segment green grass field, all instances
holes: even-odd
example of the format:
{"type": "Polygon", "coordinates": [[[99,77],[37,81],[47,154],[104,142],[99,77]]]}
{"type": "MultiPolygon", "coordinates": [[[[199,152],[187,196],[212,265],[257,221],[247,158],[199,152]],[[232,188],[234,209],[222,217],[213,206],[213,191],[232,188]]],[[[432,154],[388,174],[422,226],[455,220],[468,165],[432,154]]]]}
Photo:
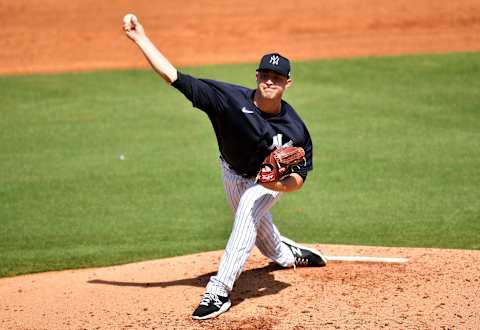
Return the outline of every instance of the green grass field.
{"type": "MultiPolygon", "coordinates": [[[[0,77],[0,276],[59,269],[115,264],[224,248],[232,222],[221,183],[215,137],[206,116],[194,109],[182,95],[162,82],[151,70],[0,77]]],[[[301,114],[309,128],[314,142],[314,169],[303,191],[286,195],[274,208],[274,221],[285,235],[302,242],[480,249],[480,53],[299,62],[294,64],[294,84],[285,97],[301,114]]],[[[254,64],[187,68],[183,72],[254,87],[254,64]]]]}

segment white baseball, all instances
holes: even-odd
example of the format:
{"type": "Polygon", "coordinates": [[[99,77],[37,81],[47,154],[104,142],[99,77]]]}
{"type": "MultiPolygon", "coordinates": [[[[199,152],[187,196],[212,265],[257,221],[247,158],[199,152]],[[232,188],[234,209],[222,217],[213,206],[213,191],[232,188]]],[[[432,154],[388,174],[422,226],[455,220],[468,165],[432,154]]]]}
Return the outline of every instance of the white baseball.
{"type": "Polygon", "coordinates": [[[131,24],[133,18],[137,19],[135,18],[137,17],[133,14],[129,14],[131,13],[127,14],[126,14],[123,19],[124,24],[131,24]]]}

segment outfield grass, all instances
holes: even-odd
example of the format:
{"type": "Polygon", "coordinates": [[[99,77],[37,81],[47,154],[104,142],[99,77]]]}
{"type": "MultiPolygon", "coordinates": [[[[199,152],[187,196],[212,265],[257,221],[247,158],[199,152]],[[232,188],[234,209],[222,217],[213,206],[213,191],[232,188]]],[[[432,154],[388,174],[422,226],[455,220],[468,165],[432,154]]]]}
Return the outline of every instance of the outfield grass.
{"type": "MultiPolygon", "coordinates": [[[[153,72],[140,70],[73,74],[0,77],[0,276],[59,269],[115,264],[223,248],[231,228],[231,215],[226,204],[219,173],[215,137],[206,116],[192,108],[180,93],[164,84],[153,72]]],[[[302,115],[310,130],[314,143],[314,167],[302,192],[285,195],[273,210],[275,222],[284,234],[303,242],[480,249],[480,64],[480,53],[301,62],[294,64],[294,84],[285,97],[302,115]]],[[[253,86],[255,64],[183,69],[191,74],[253,86]]]]}

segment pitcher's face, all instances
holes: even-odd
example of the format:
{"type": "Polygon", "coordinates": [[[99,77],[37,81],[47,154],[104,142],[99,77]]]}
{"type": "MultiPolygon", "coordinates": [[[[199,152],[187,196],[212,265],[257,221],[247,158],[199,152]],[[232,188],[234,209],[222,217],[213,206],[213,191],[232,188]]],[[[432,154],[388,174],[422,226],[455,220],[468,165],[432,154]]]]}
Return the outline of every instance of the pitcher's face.
{"type": "Polygon", "coordinates": [[[284,92],[291,84],[291,79],[288,78],[276,72],[269,70],[260,70],[256,72],[257,88],[260,92],[263,98],[268,99],[274,99],[281,98],[284,92]]]}

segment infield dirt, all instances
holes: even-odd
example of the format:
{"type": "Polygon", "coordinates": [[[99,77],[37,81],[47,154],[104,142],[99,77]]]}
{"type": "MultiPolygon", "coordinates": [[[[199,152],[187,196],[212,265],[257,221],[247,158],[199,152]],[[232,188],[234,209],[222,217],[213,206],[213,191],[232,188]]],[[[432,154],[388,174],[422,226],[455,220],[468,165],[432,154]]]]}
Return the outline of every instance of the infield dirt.
{"type": "MultiPolygon", "coordinates": [[[[189,317],[199,301],[209,277],[216,271],[221,251],[105,268],[45,273],[0,279],[0,329],[116,329],[139,328],[162,329],[430,329],[480,329],[480,251],[392,248],[316,245],[329,255],[374,255],[411,258],[407,264],[331,263],[322,269],[277,269],[256,252],[252,255],[232,294],[233,306],[229,312],[212,321],[194,322],[189,317]]],[[[276,50],[295,60],[322,58],[480,50],[480,4],[478,0],[441,1],[421,0],[411,1],[355,0],[297,1],[231,1],[221,5],[216,1],[177,1],[173,2],[129,1],[95,1],[20,0],[0,2],[0,19],[3,33],[0,39],[0,73],[7,74],[146,67],[146,62],[134,45],[124,36],[121,27],[123,15],[130,11],[138,15],[152,39],[176,65],[254,62],[265,52],[276,50]]]]}
{"type": "Polygon", "coordinates": [[[396,1],[374,0],[299,0],[295,1],[279,0],[269,2],[250,0],[221,2],[216,0],[195,1],[191,0],[168,1],[122,0],[108,1],[86,0],[61,1],[55,0],[18,0],[14,1],[0,1],[0,20],[2,24],[2,37],[0,41],[0,73],[56,72],[67,70],[84,70],[114,68],[147,67],[146,61],[137,49],[122,33],[122,17],[131,11],[137,15],[151,38],[176,65],[256,62],[264,53],[275,50],[295,60],[321,58],[413,53],[429,53],[480,50],[480,2],[476,0],[408,0],[396,1]]]}

